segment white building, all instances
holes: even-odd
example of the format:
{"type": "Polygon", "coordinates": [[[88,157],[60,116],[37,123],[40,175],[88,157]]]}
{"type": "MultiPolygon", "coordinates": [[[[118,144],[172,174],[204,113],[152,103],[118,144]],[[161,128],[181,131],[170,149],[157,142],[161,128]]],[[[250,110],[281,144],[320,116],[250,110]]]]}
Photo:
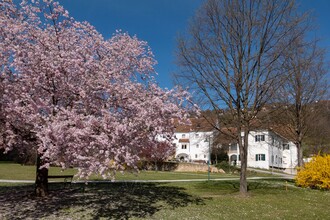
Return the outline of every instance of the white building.
{"type": "MultiPolygon", "coordinates": [[[[273,168],[285,170],[287,172],[291,172],[297,167],[297,149],[294,143],[275,132],[266,129],[264,130],[250,132],[248,138],[248,148],[247,167],[269,169],[273,168]]],[[[214,129],[203,119],[191,119],[191,125],[187,126],[179,125],[176,128],[174,144],[176,145],[175,159],[180,161],[191,162],[203,162],[207,163],[210,158],[210,154],[213,143],[214,129]]],[[[232,164],[240,165],[240,159],[238,145],[232,141],[229,145],[228,151],[229,162],[232,164]]],[[[228,140],[227,140],[225,145],[228,145],[228,140]]],[[[217,143],[221,145],[223,143],[217,143]]]]}
{"type": "MultiPolygon", "coordinates": [[[[297,149],[294,143],[272,131],[264,130],[262,131],[250,131],[248,138],[248,152],[247,163],[248,167],[259,168],[267,169],[274,168],[285,170],[289,172],[293,171],[297,165],[298,161],[297,154],[297,149]]],[[[237,144],[230,144],[228,152],[229,159],[232,164],[240,165],[239,149],[237,144]]]]}
{"type": "Polygon", "coordinates": [[[212,145],[212,140],[213,128],[207,124],[205,120],[201,119],[191,119],[191,125],[187,126],[188,125],[177,125],[175,134],[175,138],[174,143],[176,147],[175,158],[180,161],[190,162],[194,162],[207,163],[210,157],[210,149],[212,145]]]}

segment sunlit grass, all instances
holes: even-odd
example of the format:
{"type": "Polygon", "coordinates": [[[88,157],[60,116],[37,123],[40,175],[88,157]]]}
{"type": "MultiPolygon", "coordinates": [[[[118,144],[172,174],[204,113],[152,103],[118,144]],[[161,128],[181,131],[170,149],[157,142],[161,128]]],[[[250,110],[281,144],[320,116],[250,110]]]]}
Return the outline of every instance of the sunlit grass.
{"type": "MultiPolygon", "coordinates": [[[[239,193],[239,183],[237,174],[219,174],[211,173],[211,179],[220,178],[236,178],[236,180],[216,181],[207,181],[207,172],[174,172],[152,171],[142,171],[138,175],[130,173],[118,174],[117,180],[163,180],[186,179],[204,179],[205,181],[158,183],[115,182],[89,183],[74,183],[70,185],[55,183],[50,185],[51,194],[43,203],[43,211],[39,212],[34,207],[38,207],[38,201],[33,196],[34,184],[10,183],[0,183],[0,200],[3,204],[0,208],[0,217],[8,218],[55,219],[110,219],[217,219],[328,219],[330,215],[330,192],[298,188],[292,181],[277,179],[278,178],[257,180],[248,180],[248,197],[241,197],[239,193]]],[[[9,163],[0,163],[0,179],[26,179],[35,180],[35,167],[9,163]]],[[[59,168],[53,167],[49,170],[51,175],[63,174],[59,168]]],[[[64,174],[75,174],[77,169],[67,169],[64,174]]],[[[254,172],[249,172],[253,176],[259,176],[254,172]]],[[[92,179],[99,180],[98,176],[93,176],[92,179]]]]}
{"type": "MultiPolygon", "coordinates": [[[[15,180],[35,180],[36,170],[36,166],[22,165],[14,163],[4,162],[0,162],[0,179],[15,180]]],[[[58,167],[51,167],[49,170],[49,175],[73,175],[78,171],[74,169],[68,169],[63,171],[58,167]]]]}
{"type": "MultiPolygon", "coordinates": [[[[139,173],[133,172],[128,172],[121,173],[119,171],[116,176],[116,180],[172,180],[195,179],[208,179],[208,172],[178,172],[156,171],[140,171],[139,173]]],[[[17,180],[35,180],[36,168],[35,166],[22,165],[13,163],[4,162],[0,162],[0,179],[17,180]]],[[[63,171],[58,167],[51,167],[49,170],[49,175],[74,175],[77,173],[77,169],[67,169],[63,171]]],[[[237,178],[239,174],[237,174],[210,173],[210,179],[227,178],[237,178]]],[[[253,172],[249,172],[249,176],[272,176],[267,174],[253,172]]],[[[102,180],[102,177],[96,175],[90,176],[90,180],[102,180]]]]}
{"type": "Polygon", "coordinates": [[[239,197],[239,185],[238,181],[215,182],[204,182],[187,184],[177,183],[174,185],[183,187],[193,195],[199,196],[204,199],[205,206],[198,206],[193,204],[187,208],[178,208],[174,213],[164,209],[159,212],[155,218],[163,218],[169,215],[173,220],[181,215],[193,219],[328,219],[330,215],[329,204],[330,192],[304,189],[295,187],[291,184],[285,188],[286,182],[282,180],[261,180],[257,181],[249,181],[249,196],[245,198],[239,197]]]}
{"type": "Polygon", "coordinates": [[[36,209],[41,200],[33,197],[33,185],[25,184],[0,185],[0,199],[2,203],[0,212],[5,218],[30,219],[206,219],[210,220],[227,219],[329,219],[330,213],[329,205],[330,197],[330,192],[306,189],[295,187],[292,182],[276,179],[268,180],[248,180],[249,192],[247,197],[240,197],[239,192],[239,181],[219,181],[156,183],[109,183],[73,184],[69,187],[65,187],[61,184],[51,187],[51,195],[42,201],[42,213],[36,209]]]}

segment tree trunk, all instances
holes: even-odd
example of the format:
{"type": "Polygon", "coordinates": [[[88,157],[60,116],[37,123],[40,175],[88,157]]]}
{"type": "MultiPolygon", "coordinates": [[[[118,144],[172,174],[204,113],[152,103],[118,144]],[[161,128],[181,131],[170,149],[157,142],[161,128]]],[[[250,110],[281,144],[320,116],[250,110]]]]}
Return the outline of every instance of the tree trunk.
{"type": "Polygon", "coordinates": [[[304,163],[303,160],[303,154],[302,143],[298,141],[296,144],[298,156],[298,167],[302,167],[304,163]]]}
{"type": "Polygon", "coordinates": [[[158,165],[157,161],[153,162],[155,163],[155,171],[158,171],[158,165]]]}
{"type": "Polygon", "coordinates": [[[241,163],[240,180],[240,195],[243,196],[247,196],[248,189],[247,184],[246,169],[247,171],[247,156],[248,138],[248,131],[244,131],[244,140],[243,138],[244,143],[242,143],[242,138],[240,133],[239,136],[239,141],[240,155],[241,163]]]}
{"type": "Polygon", "coordinates": [[[48,195],[48,170],[49,169],[45,168],[40,169],[40,168],[43,164],[43,162],[41,158],[41,155],[38,154],[37,159],[36,172],[35,191],[37,197],[43,197],[48,195]]]}

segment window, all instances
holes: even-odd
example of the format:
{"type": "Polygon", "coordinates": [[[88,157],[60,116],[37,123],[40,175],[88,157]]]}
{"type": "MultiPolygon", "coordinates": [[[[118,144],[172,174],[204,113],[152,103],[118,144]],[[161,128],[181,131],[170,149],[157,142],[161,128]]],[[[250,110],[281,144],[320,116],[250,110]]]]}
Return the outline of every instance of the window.
{"type": "Polygon", "coordinates": [[[204,155],[204,158],[206,158],[206,155],[204,155]]]}
{"type": "Polygon", "coordinates": [[[232,144],[231,146],[230,144],[230,150],[233,151],[237,151],[237,145],[236,144],[232,144]]]}
{"type": "Polygon", "coordinates": [[[199,138],[199,134],[197,132],[195,135],[195,138],[199,138]]]}
{"type": "Polygon", "coordinates": [[[198,158],[198,156],[199,155],[195,154],[195,158],[198,158]]]}
{"type": "Polygon", "coordinates": [[[265,141],[265,135],[256,135],[255,138],[255,142],[258,142],[265,141]]]}
{"type": "Polygon", "coordinates": [[[187,136],[184,134],[182,134],[182,138],[185,138],[187,136]]]}
{"type": "Polygon", "coordinates": [[[181,148],[183,149],[187,149],[187,144],[182,144],[181,148]]]}
{"type": "Polygon", "coordinates": [[[196,148],[199,148],[199,144],[196,144],[196,148]]]}
{"type": "Polygon", "coordinates": [[[290,148],[288,143],[284,143],[282,144],[283,150],[289,150],[290,148]]]}
{"type": "Polygon", "coordinates": [[[265,161],[265,154],[256,154],[256,161],[265,161]]]}

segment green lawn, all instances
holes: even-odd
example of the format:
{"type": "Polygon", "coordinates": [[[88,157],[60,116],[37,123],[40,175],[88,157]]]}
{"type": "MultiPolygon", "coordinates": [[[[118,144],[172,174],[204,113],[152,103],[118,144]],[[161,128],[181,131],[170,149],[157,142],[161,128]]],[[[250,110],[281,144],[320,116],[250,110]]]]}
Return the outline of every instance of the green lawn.
{"type": "MultiPolygon", "coordinates": [[[[275,179],[248,180],[249,190],[249,196],[242,198],[239,194],[239,184],[237,180],[227,181],[175,182],[167,183],[138,183],[134,182],[94,183],[85,184],[77,183],[67,186],[60,183],[50,184],[50,193],[49,197],[42,199],[34,197],[34,184],[0,183],[0,219],[204,219],[288,219],[329,219],[330,213],[330,192],[298,188],[291,181],[275,179]]],[[[161,172],[148,171],[142,172],[138,175],[128,174],[119,174],[116,178],[130,180],[139,179],[144,180],[169,179],[207,179],[207,173],[195,173],[161,172]]],[[[0,179],[25,179],[35,180],[35,167],[1,162],[0,167],[0,179]]],[[[211,178],[232,177],[238,177],[237,175],[217,174],[211,174],[211,178]]],[[[60,168],[50,168],[50,175],[61,174],[60,168]]],[[[65,174],[74,174],[76,169],[65,170],[65,174]]]]}
{"type": "MultiPolygon", "coordinates": [[[[115,176],[117,180],[165,180],[188,179],[208,179],[207,172],[174,172],[152,171],[141,171],[139,174],[126,172],[127,173],[119,173],[115,176]]],[[[0,179],[19,180],[35,180],[36,166],[29,166],[6,162],[0,162],[0,179]]],[[[76,169],[69,169],[62,171],[57,167],[51,167],[49,170],[49,175],[59,175],[74,174],[78,173],[76,169]]],[[[211,179],[238,177],[238,174],[231,174],[211,173],[210,176],[211,179]]],[[[250,172],[248,176],[270,176],[272,175],[262,173],[250,172]]],[[[100,180],[103,178],[96,176],[92,176],[91,179],[94,180],[100,180]]]]}
{"type": "Polygon", "coordinates": [[[322,219],[329,219],[330,213],[330,192],[297,188],[290,182],[286,191],[285,180],[268,180],[249,181],[249,196],[243,198],[238,195],[238,181],[219,181],[164,183],[127,183],[75,184],[65,188],[60,184],[52,188],[50,196],[44,199],[38,199],[33,196],[33,185],[20,185],[16,184],[10,185],[0,185],[0,219],[175,219],[205,219],[209,220],[226,219],[322,219]]]}
{"type": "MultiPolygon", "coordinates": [[[[0,179],[17,180],[35,180],[36,168],[35,166],[22,165],[14,163],[8,162],[0,162],[0,179]]],[[[70,169],[63,171],[61,171],[61,169],[57,167],[51,167],[49,171],[50,176],[51,175],[59,175],[64,174],[62,175],[69,174],[67,175],[74,174],[77,172],[75,169],[70,169]]]]}

